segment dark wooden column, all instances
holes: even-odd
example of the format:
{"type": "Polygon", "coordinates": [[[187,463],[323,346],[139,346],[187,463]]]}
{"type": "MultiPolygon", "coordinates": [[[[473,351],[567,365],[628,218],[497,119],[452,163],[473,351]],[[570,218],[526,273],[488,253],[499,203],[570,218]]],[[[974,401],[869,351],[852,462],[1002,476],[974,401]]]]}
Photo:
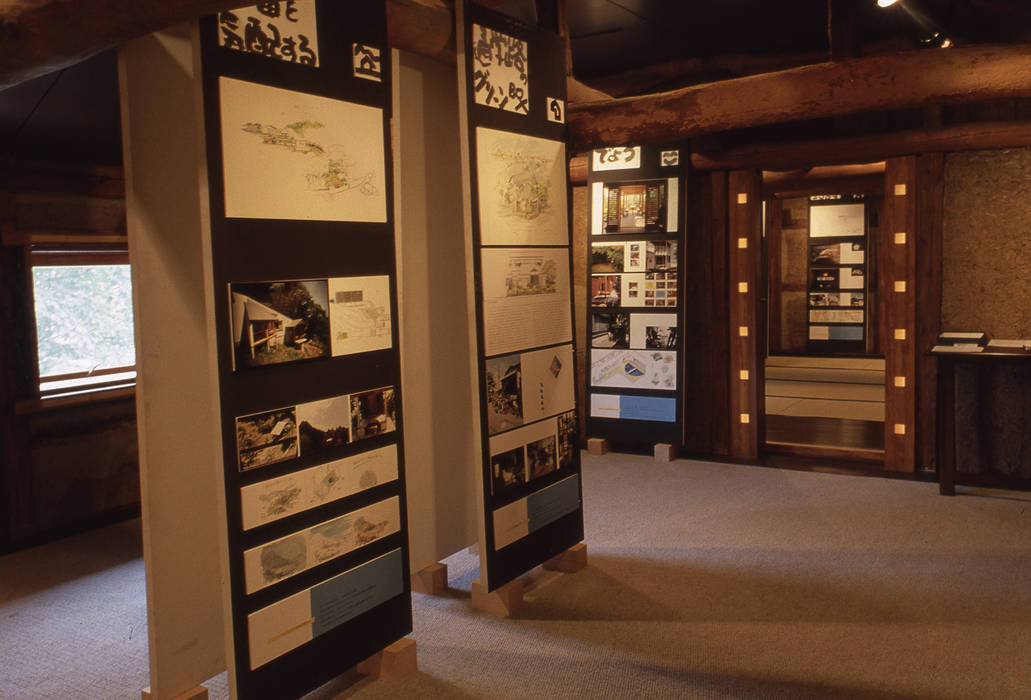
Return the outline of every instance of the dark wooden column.
{"type": "Polygon", "coordinates": [[[727,289],[729,313],[730,406],[729,419],[730,457],[750,460],[758,458],[763,425],[763,369],[759,349],[763,331],[760,311],[761,255],[761,174],[755,170],[731,171],[728,181],[728,219],[729,245],[727,289]]]}
{"type": "Polygon", "coordinates": [[[917,266],[919,238],[916,226],[917,198],[917,160],[915,156],[888,159],[886,166],[884,213],[880,228],[879,252],[880,264],[879,289],[886,369],[885,386],[885,470],[912,472],[915,468],[915,451],[918,429],[916,422],[916,355],[919,341],[916,324],[917,297],[918,293],[917,266]]]}
{"type": "Polygon", "coordinates": [[[924,153],[917,158],[917,212],[916,221],[917,241],[916,278],[918,280],[916,294],[916,423],[917,427],[915,465],[918,470],[934,471],[937,465],[936,448],[938,438],[937,411],[938,358],[929,355],[927,351],[934,346],[940,330],[942,294],[942,234],[944,199],[944,153],[924,153]]]}

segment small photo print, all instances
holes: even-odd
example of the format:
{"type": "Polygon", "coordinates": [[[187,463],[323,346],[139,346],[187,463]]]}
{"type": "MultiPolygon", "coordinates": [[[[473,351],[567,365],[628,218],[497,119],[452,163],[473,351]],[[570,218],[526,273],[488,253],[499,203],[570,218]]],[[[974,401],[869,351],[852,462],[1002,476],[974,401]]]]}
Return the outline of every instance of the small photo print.
{"type": "Polygon", "coordinates": [[[299,454],[297,419],[295,406],[244,416],[236,419],[237,452],[239,468],[244,471],[294,458],[299,454]]]}
{"type": "Polygon", "coordinates": [[[352,440],[350,429],[351,425],[349,408],[350,404],[348,394],[327,399],[298,405],[296,409],[299,423],[300,453],[306,457],[327,450],[335,449],[347,444],[352,440]]]}
{"type": "Polygon", "coordinates": [[[558,469],[567,470],[574,467],[579,446],[576,415],[575,411],[571,411],[558,416],[557,420],[558,426],[558,444],[559,448],[558,469]]]}
{"type": "MultiPolygon", "coordinates": [[[[603,348],[629,348],[629,315],[625,313],[594,313],[592,320],[592,347],[603,348]]],[[[637,292],[633,291],[629,293],[636,297],[637,292]]]]}
{"type": "Polygon", "coordinates": [[[619,275],[594,275],[591,281],[591,303],[593,307],[616,307],[620,306],[620,279],[619,275]]]}
{"type": "Polygon", "coordinates": [[[524,454],[524,447],[519,447],[492,456],[491,461],[492,483],[492,494],[497,495],[526,482],[526,466],[524,454]]]}
{"type": "Polygon", "coordinates": [[[528,443],[526,449],[527,463],[531,479],[535,479],[554,471],[557,467],[556,439],[554,435],[550,435],[544,438],[528,443]]]}
{"type": "MultiPolygon", "coordinates": [[[[624,272],[625,245],[618,245],[600,245],[596,244],[592,246],[592,261],[591,272],[595,274],[616,273],[624,272]]],[[[633,261],[633,252],[631,252],[631,266],[638,264],[633,261]]]]}
{"type": "Polygon", "coordinates": [[[396,431],[396,411],[394,391],[393,387],[385,387],[350,396],[351,408],[351,422],[354,441],[396,431]]]}
{"type": "Polygon", "coordinates": [[[231,311],[234,351],[234,365],[236,369],[295,362],[328,357],[331,352],[328,292],[328,280],[326,279],[230,284],[231,311]]]}
{"type": "Polygon", "coordinates": [[[486,360],[486,383],[488,423],[488,433],[492,434],[522,425],[523,421],[521,356],[519,353],[486,360]]]}
{"type": "Polygon", "coordinates": [[[674,326],[646,326],[645,331],[645,349],[665,349],[663,350],[675,349],[677,345],[678,329],[674,326]]]}

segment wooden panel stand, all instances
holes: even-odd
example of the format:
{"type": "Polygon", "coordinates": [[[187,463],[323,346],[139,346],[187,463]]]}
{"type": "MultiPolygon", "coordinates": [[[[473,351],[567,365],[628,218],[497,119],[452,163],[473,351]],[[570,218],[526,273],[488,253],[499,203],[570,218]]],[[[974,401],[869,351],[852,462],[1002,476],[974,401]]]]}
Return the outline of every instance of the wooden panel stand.
{"type": "Polygon", "coordinates": [[[654,458],[658,461],[663,461],[668,462],[676,459],[678,450],[675,445],[664,443],[659,443],[654,446],[654,458]]]}
{"type": "Polygon", "coordinates": [[[522,603],[523,595],[522,581],[516,580],[512,581],[490,592],[485,591],[480,579],[476,579],[472,585],[472,605],[474,609],[480,610],[497,617],[511,617],[517,612],[522,603]]]}
{"type": "Polygon", "coordinates": [[[403,678],[417,671],[417,646],[416,641],[410,638],[402,638],[357,665],[357,671],[363,675],[386,680],[394,680],[403,678]]]}
{"type": "Polygon", "coordinates": [[[581,542],[576,544],[548,560],[543,563],[542,567],[547,570],[558,571],[565,573],[576,573],[587,566],[587,548],[585,543],[581,542]]]}
{"type": "Polygon", "coordinates": [[[610,451],[610,448],[608,440],[604,438],[588,438],[588,453],[594,455],[603,455],[610,451]]]}
{"type": "Polygon", "coordinates": [[[412,574],[412,590],[415,592],[432,595],[441,595],[447,589],[448,575],[447,564],[435,563],[424,568],[412,574]]]}
{"type": "MultiPolygon", "coordinates": [[[[169,700],[208,700],[209,695],[207,687],[202,686],[197,687],[179,694],[169,700]]],[[[142,700],[154,700],[149,686],[142,689],[141,695],[142,700]]]]}

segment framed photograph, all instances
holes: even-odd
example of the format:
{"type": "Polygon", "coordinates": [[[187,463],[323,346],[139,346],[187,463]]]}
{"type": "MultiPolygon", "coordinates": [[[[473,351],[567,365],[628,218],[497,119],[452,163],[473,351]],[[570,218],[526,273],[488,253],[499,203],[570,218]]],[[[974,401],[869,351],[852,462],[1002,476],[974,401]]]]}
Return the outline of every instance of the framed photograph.
{"type": "Polygon", "coordinates": [[[630,324],[628,313],[596,313],[592,315],[592,347],[603,348],[629,348],[630,324]]]}
{"type": "Polygon", "coordinates": [[[244,471],[295,458],[299,455],[297,412],[296,407],[287,407],[240,417],[236,419],[237,457],[240,470],[244,471]]]}
{"type": "Polygon", "coordinates": [[[619,275],[593,275],[591,279],[591,307],[602,308],[620,307],[621,303],[621,284],[619,275]]]}
{"type": "Polygon", "coordinates": [[[230,284],[230,292],[234,369],[289,363],[329,357],[331,352],[328,288],[326,279],[230,284]]]}
{"type": "Polygon", "coordinates": [[[351,410],[351,422],[354,441],[396,431],[396,409],[394,391],[393,387],[383,387],[350,396],[351,410]]]}

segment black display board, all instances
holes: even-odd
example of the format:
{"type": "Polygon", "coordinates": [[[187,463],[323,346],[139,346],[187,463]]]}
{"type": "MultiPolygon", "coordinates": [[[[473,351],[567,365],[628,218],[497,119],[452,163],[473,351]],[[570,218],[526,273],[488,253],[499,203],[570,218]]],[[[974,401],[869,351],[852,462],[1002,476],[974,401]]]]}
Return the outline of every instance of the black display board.
{"type": "Polygon", "coordinates": [[[210,202],[211,257],[220,393],[235,684],[240,698],[299,697],[412,631],[404,476],[390,139],[391,89],[383,3],[272,2],[204,18],[200,26],[210,202]]]}
{"type": "Polygon", "coordinates": [[[815,195],[809,199],[809,234],[807,252],[807,313],[808,331],[807,350],[818,353],[861,353],[865,351],[867,334],[867,302],[868,208],[863,194],[846,195],[815,195]]]}
{"type": "Polygon", "coordinates": [[[683,165],[688,157],[686,143],[666,146],[627,146],[596,149],[592,152],[588,177],[590,231],[587,270],[587,393],[589,401],[586,425],[588,437],[606,437],[615,448],[631,451],[651,451],[655,443],[682,444],[684,379],[683,360],[684,342],[691,342],[685,323],[684,245],[686,188],[683,165]]]}
{"type": "Polygon", "coordinates": [[[459,81],[469,178],[472,240],[471,253],[475,291],[485,538],[482,545],[487,590],[494,590],[583,539],[579,441],[577,434],[568,173],[566,151],[564,46],[558,36],[466,2],[458,2],[459,81]]]}

